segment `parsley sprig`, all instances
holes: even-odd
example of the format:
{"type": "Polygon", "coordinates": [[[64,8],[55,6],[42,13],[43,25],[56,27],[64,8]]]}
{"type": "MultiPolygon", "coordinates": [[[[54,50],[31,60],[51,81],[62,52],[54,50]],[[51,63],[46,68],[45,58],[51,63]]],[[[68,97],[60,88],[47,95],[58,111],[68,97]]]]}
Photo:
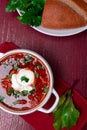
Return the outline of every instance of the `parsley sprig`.
{"type": "Polygon", "coordinates": [[[18,18],[22,23],[31,25],[32,26],[39,26],[41,24],[42,14],[45,2],[45,0],[9,0],[8,5],[7,3],[6,10],[8,12],[12,12],[17,10],[15,9],[19,9],[21,14],[21,16],[18,16],[18,18]]]}

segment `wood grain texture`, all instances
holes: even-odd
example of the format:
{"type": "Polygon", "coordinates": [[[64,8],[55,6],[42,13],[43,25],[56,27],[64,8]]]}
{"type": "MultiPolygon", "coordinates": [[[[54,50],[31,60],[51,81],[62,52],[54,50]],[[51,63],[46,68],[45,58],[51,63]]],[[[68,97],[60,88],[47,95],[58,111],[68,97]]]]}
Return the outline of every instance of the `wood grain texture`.
{"type": "MultiPolygon", "coordinates": [[[[54,75],[54,83],[55,83],[58,76],[59,76],[66,81],[71,84],[72,84],[75,79],[80,79],[80,81],[78,85],[76,87],[77,91],[86,98],[87,98],[87,31],[82,32],[82,33],[72,36],[68,37],[54,37],[43,34],[36,31],[30,27],[26,25],[21,24],[16,18],[17,14],[18,15],[15,11],[15,13],[9,13],[5,12],[5,8],[8,1],[9,0],[0,0],[0,43],[7,42],[12,42],[21,47],[22,48],[33,50],[39,53],[40,54],[48,61],[52,68],[54,75]]],[[[0,130],[14,130],[23,129],[31,130],[31,127],[27,126],[30,128],[26,128],[26,124],[20,117],[7,114],[1,111],[0,112],[0,130]],[[14,126],[14,129],[11,127],[14,126]],[[3,121],[2,119],[3,116],[3,121]],[[21,123],[21,127],[20,125],[21,123]]]]}
{"type": "Polygon", "coordinates": [[[0,130],[34,130],[34,128],[24,121],[21,117],[10,114],[7,113],[2,111],[1,109],[0,111],[0,130]]]}

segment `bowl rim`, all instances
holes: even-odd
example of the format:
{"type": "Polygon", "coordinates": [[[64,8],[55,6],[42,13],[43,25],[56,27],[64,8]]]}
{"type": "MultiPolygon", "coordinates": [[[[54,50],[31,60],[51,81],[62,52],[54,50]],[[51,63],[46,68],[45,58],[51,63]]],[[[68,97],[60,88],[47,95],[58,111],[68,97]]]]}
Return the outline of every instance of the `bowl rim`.
{"type": "Polygon", "coordinates": [[[45,105],[48,101],[52,93],[54,81],[53,74],[52,70],[49,64],[48,63],[41,55],[34,51],[26,49],[13,49],[15,50],[11,50],[5,53],[3,53],[3,55],[0,59],[1,61],[4,57],[8,57],[6,56],[17,53],[28,53],[33,56],[34,56],[39,59],[40,59],[40,60],[46,67],[48,71],[50,79],[50,87],[48,92],[46,96],[42,101],[42,102],[32,109],[28,110],[20,111],[16,111],[9,108],[4,105],[0,105],[0,108],[9,113],[17,115],[22,115],[29,114],[37,110],[45,105]]]}

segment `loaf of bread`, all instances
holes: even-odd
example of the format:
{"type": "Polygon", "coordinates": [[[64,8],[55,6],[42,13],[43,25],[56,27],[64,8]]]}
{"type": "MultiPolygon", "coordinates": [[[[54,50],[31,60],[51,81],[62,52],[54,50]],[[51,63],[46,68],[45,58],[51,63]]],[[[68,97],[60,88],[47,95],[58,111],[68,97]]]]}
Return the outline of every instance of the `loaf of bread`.
{"type": "Polygon", "coordinates": [[[76,12],[80,15],[87,21],[87,0],[59,0],[62,2],[66,4],[70,7],[76,12]]]}
{"type": "Polygon", "coordinates": [[[54,29],[60,29],[71,28],[75,28],[79,27],[84,26],[87,24],[87,0],[46,0],[46,1],[43,12],[41,25],[44,27],[54,29]]]}

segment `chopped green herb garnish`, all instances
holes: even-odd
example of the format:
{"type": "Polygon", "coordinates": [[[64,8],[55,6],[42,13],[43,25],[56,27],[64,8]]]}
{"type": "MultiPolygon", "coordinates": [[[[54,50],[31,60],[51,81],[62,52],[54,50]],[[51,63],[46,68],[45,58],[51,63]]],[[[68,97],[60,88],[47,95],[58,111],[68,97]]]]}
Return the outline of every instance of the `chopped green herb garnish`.
{"type": "Polygon", "coordinates": [[[36,91],[29,91],[29,95],[31,95],[36,91]]]}
{"type": "Polygon", "coordinates": [[[28,82],[29,80],[30,79],[25,76],[22,76],[21,78],[21,82],[22,81],[28,82]]]}
{"type": "Polygon", "coordinates": [[[35,85],[33,83],[32,88],[35,89],[35,85]]]}
{"type": "Polygon", "coordinates": [[[15,98],[18,98],[20,96],[20,92],[16,91],[14,91],[13,96],[14,94],[15,98]]]}
{"type": "Polygon", "coordinates": [[[26,59],[22,60],[22,64],[26,64],[26,60],[24,60],[26,59]]]}
{"type": "Polygon", "coordinates": [[[47,85],[44,89],[44,93],[47,93],[49,89],[47,85]]]}
{"type": "Polygon", "coordinates": [[[39,75],[36,71],[35,72],[34,70],[34,74],[37,79],[39,75]]]}
{"type": "Polygon", "coordinates": [[[29,94],[29,91],[28,90],[24,90],[20,93],[23,95],[25,95],[29,94]]]}
{"type": "Polygon", "coordinates": [[[14,90],[11,88],[10,90],[9,88],[7,94],[10,95],[14,93],[14,90]]]}
{"type": "Polygon", "coordinates": [[[41,65],[37,65],[37,68],[39,69],[43,69],[45,68],[41,65]]]}
{"type": "Polygon", "coordinates": [[[25,95],[23,96],[28,95],[32,95],[33,93],[33,91],[23,90],[21,93],[21,95],[25,95]]]}
{"type": "Polygon", "coordinates": [[[15,90],[11,88],[10,90],[9,88],[7,94],[9,95],[14,94],[12,95],[16,98],[19,97],[20,93],[21,92],[15,91],[15,90]]]}
{"type": "Polygon", "coordinates": [[[32,61],[32,57],[30,55],[26,55],[25,58],[28,62],[31,62],[32,61]]]}
{"type": "Polygon", "coordinates": [[[7,78],[11,78],[12,76],[12,74],[9,74],[5,77],[7,78]]]}
{"type": "Polygon", "coordinates": [[[4,102],[2,101],[6,98],[5,97],[0,95],[0,102],[4,102]]]}
{"type": "Polygon", "coordinates": [[[11,88],[11,89],[8,90],[7,94],[9,95],[13,94],[14,97],[17,98],[21,95],[25,96],[25,95],[29,94],[30,96],[32,93],[32,91],[29,92],[28,90],[23,90],[22,92],[16,91],[11,88]]]}
{"type": "Polygon", "coordinates": [[[14,70],[16,70],[20,67],[19,66],[14,65],[14,70]]]}
{"type": "Polygon", "coordinates": [[[17,103],[17,101],[14,101],[13,104],[16,105],[17,103]]]}

